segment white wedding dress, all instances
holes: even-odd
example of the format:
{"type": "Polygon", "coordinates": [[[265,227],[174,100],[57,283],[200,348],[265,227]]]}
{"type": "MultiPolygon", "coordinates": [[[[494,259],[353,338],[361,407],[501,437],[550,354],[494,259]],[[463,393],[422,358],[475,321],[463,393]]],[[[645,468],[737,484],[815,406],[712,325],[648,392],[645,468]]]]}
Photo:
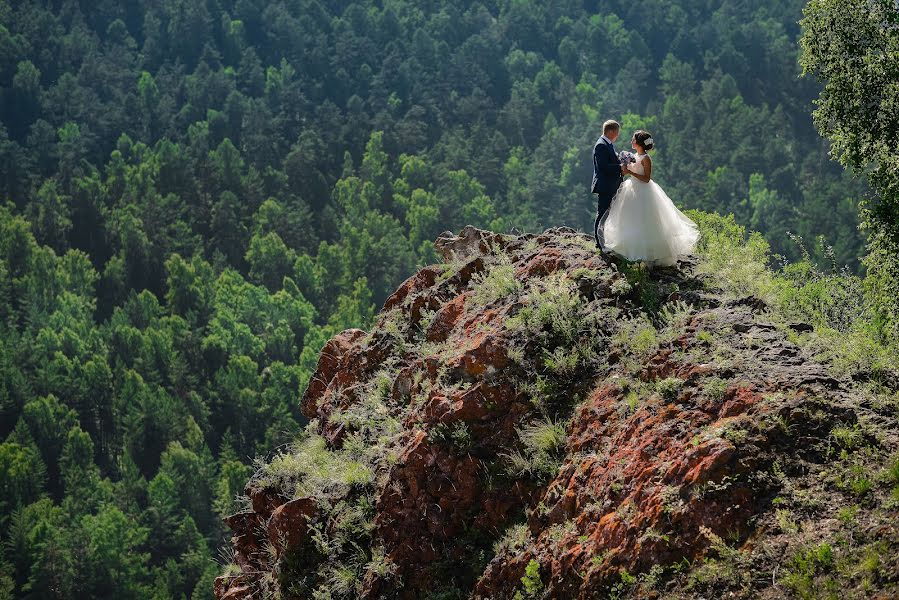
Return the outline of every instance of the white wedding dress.
{"type": "MultiPolygon", "coordinates": [[[[697,225],[679,210],[659,185],[652,180],[646,183],[634,177],[629,177],[621,184],[601,224],[604,237],[604,249],[631,261],[642,261],[654,266],[674,266],[678,258],[691,253],[699,237],[697,225]]],[[[642,175],[644,171],[641,161],[645,155],[638,153],[636,163],[629,164],[627,169],[642,175]]]]}

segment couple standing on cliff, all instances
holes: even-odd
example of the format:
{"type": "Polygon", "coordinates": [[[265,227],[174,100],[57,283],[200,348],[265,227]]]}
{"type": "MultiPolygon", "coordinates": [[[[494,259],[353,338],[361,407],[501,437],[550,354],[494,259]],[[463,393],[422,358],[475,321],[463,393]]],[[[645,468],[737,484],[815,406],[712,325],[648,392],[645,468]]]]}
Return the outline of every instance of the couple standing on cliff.
{"type": "Polygon", "coordinates": [[[593,147],[593,163],[594,171],[591,191],[598,196],[594,234],[597,245],[601,252],[614,254],[631,261],[641,261],[651,265],[674,266],[678,258],[692,251],[699,236],[697,225],[682,213],[652,178],[652,160],[647,153],[654,148],[654,141],[648,131],[636,130],[631,139],[631,146],[638,153],[616,152],[614,143],[619,137],[621,128],[618,122],[610,120],[603,124],[603,134],[593,147]]]}

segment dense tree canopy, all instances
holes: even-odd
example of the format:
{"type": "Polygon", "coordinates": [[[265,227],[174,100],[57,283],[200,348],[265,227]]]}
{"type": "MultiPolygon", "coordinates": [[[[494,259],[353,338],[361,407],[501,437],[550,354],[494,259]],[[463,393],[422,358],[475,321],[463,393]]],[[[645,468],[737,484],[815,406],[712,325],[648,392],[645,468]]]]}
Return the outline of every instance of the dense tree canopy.
{"type": "Polygon", "coordinates": [[[869,253],[865,260],[868,271],[866,282],[875,307],[882,320],[881,332],[886,338],[899,339],[899,156],[895,153],[899,137],[899,4],[885,0],[866,2],[836,2],[832,0],[813,0],[807,7],[803,21],[802,64],[807,71],[816,75],[825,84],[814,117],[819,130],[833,142],[832,153],[843,164],[857,173],[868,173],[874,192],[864,206],[864,226],[870,233],[869,253]]]}
{"type": "MultiPolygon", "coordinates": [[[[589,194],[591,147],[605,118],[619,118],[627,136],[639,126],[652,131],[657,143],[654,174],[679,206],[734,214],[738,222],[763,231],[777,252],[795,258],[802,251],[784,234],[823,235],[838,262],[857,268],[862,249],[856,202],[865,188],[827,160],[828,144],[817,137],[809,114],[818,83],[800,75],[796,54],[803,1],[718,3],[671,1],[582,3],[514,0],[427,2],[209,0],[0,2],[0,531],[0,597],[208,598],[218,566],[212,559],[225,534],[220,517],[234,510],[253,459],[289,440],[304,423],[296,407],[325,340],[345,327],[365,325],[389,293],[418,266],[435,260],[431,243],[439,232],[469,224],[501,230],[533,230],[552,225],[589,226],[596,201],[589,194]]],[[[858,147],[835,138],[838,153],[858,147]]]]}

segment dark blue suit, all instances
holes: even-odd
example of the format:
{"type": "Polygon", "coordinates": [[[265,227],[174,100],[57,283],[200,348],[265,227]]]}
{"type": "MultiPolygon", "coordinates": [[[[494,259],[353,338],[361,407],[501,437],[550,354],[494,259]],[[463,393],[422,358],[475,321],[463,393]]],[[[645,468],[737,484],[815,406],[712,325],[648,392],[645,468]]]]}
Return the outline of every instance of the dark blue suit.
{"type": "Polygon", "coordinates": [[[621,165],[613,144],[600,137],[595,144],[593,151],[593,161],[594,171],[592,185],[592,192],[597,194],[597,212],[594,227],[594,234],[597,245],[601,244],[599,234],[599,225],[603,216],[608,210],[612,200],[623,180],[623,176],[621,172],[621,165]]]}

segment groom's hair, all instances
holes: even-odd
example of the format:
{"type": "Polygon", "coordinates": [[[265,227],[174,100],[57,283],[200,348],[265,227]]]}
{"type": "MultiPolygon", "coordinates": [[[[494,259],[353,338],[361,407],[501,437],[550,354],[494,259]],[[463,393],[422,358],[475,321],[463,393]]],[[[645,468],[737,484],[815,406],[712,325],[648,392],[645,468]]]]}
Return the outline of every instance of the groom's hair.
{"type": "Polygon", "coordinates": [[[603,125],[603,133],[604,135],[612,132],[620,130],[620,125],[617,121],[613,120],[607,120],[603,125]]]}

